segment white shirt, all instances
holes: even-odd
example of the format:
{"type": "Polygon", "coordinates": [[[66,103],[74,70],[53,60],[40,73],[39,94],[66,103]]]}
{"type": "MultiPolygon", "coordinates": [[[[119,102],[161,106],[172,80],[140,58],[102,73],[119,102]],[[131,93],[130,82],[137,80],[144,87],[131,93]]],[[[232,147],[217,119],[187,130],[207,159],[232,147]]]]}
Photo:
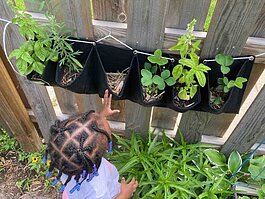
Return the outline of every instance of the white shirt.
{"type": "MultiPolygon", "coordinates": [[[[99,175],[94,177],[90,182],[85,181],[81,184],[80,191],[75,191],[71,195],[70,190],[76,185],[76,181],[74,179],[74,175],[71,180],[67,185],[63,193],[63,195],[62,199],[112,199],[116,197],[119,193],[120,191],[119,175],[117,170],[116,167],[104,158],[102,158],[101,164],[98,170],[99,175]]],[[[63,184],[65,182],[68,176],[64,174],[63,174],[61,178],[63,184]]]]}

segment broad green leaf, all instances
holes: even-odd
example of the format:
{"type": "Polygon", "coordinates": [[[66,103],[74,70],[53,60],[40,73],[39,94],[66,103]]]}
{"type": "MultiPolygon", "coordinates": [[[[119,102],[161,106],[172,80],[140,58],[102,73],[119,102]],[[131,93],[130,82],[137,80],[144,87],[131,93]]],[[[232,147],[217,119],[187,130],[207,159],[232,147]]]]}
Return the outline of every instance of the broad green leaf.
{"type": "Polygon", "coordinates": [[[232,80],[230,80],[227,85],[227,89],[228,87],[229,89],[235,86],[235,82],[232,80]]]}
{"type": "Polygon", "coordinates": [[[205,86],[206,82],[206,78],[204,73],[200,71],[196,71],[195,74],[196,77],[200,86],[203,87],[205,86]]]}
{"type": "Polygon", "coordinates": [[[161,49],[157,49],[154,53],[154,55],[148,56],[148,59],[151,63],[160,65],[160,66],[164,65],[168,63],[168,60],[167,59],[162,57],[162,51],[161,49]]]}
{"type": "Polygon", "coordinates": [[[170,75],[170,71],[168,70],[164,70],[161,74],[161,76],[164,80],[168,78],[170,75]]]}
{"type": "Polygon", "coordinates": [[[228,93],[230,90],[231,89],[226,86],[224,86],[223,89],[225,93],[228,93]]]}
{"type": "Polygon", "coordinates": [[[192,99],[195,95],[197,92],[197,90],[198,86],[196,85],[192,85],[190,89],[190,98],[192,99]]]}
{"type": "Polygon", "coordinates": [[[235,81],[235,84],[234,85],[238,88],[242,89],[243,87],[243,83],[247,81],[247,79],[242,77],[237,77],[235,81]]]}
{"type": "Polygon", "coordinates": [[[155,65],[151,67],[151,73],[154,74],[157,72],[157,65],[155,65]]]}
{"type": "Polygon", "coordinates": [[[264,194],[265,192],[265,184],[263,184],[262,187],[262,189],[261,189],[264,194]]]}
{"type": "Polygon", "coordinates": [[[180,51],[182,45],[178,44],[169,48],[170,51],[180,51]]]}
{"type": "Polygon", "coordinates": [[[204,153],[212,164],[219,166],[225,166],[226,164],[226,156],[225,158],[224,154],[220,153],[218,150],[214,149],[206,149],[205,148],[204,153]]]}
{"type": "Polygon", "coordinates": [[[42,74],[44,70],[45,66],[45,65],[39,62],[34,62],[33,65],[33,70],[40,74],[42,74]]]}
{"type": "Polygon", "coordinates": [[[14,57],[16,57],[16,59],[20,58],[22,54],[23,53],[19,50],[21,49],[16,49],[12,51],[9,56],[10,59],[14,57]]]}
{"type": "Polygon", "coordinates": [[[226,86],[229,82],[229,81],[227,77],[223,77],[223,82],[226,86]]]}
{"type": "Polygon", "coordinates": [[[18,68],[20,73],[24,75],[26,74],[28,65],[26,61],[25,61],[21,58],[19,58],[16,63],[16,64],[18,68]]]}
{"type": "Polygon", "coordinates": [[[23,55],[22,53],[21,58],[25,61],[30,64],[32,64],[34,60],[28,52],[23,52],[23,55]]]}
{"type": "Polygon", "coordinates": [[[160,49],[156,49],[154,53],[154,56],[157,58],[161,58],[162,54],[162,50],[160,49]]]}
{"type": "Polygon", "coordinates": [[[163,78],[159,77],[161,76],[155,75],[153,78],[153,82],[158,85],[158,89],[160,90],[164,90],[165,86],[165,82],[164,82],[163,78]]]}
{"type": "Polygon", "coordinates": [[[228,74],[230,72],[230,68],[225,66],[221,66],[221,72],[224,74],[228,74]]]}
{"type": "Polygon", "coordinates": [[[214,98],[214,104],[219,105],[221,104],[222,100],[223,99],[219,96],[218,96],[214,98]]]}
{"type": "Polygon", "coordinates": [[[44,62],[47,56],[46,55],[46,51],[42,48],[41,48],[37,50],[35,50],[35,45],[34,47],[34,51],[37,56],[40,60],[44,62]]]}
{"type": "Polygon", "coordinates": [[[203,64],[199,64],[198,66],[200,71],[205,72],[207,72],[211,70],[211,68],[203,64]]]}
{"type": "Polygon", "coordinates": [[[219,54],[215,56],[215,58],[216,62],[222,66],[228,66],[232,65],[234,60],[233,59],[231,55],[229,55],[219,54]]]}
{"type": "Polygon", "coordinates": [[[186,90],[182,88],[181,89],[178,94],[178,97],[183,100],[189,100],[189,97],[186,90]]]}
{"type": "Polygon", "coordinates": [[[240,155],[237,151],[233,151],[230,155],[228,159],[228,168],[231,172],[232,173],[236,172],[236,171],[240,166],[242,164],[242,160],[240,155]]]}
{"type": "Polygon", "coordinates": [[[172,77],[170,77],[165,80],[165,81],[168,86],[173,86],[176,82],[176,80],[172,77]]]}
{"type": "Polygon", "coordinates": [[[28,65],[26,70],[24,74],[24,75],[28,75],[29,74],[34,70],[33,65],[34,64],[29,64],[31,65],[28,65]]]}
{"type": "Polygon", "coordinates": [[[223,79],[224,78],[218,78],[217,81],[218,84],[224,84],[223,79]]]}
{"type": "Polygon", "coordinates": [[[201,42],[201,40],[197,40],[196,42],[191,45],[195,48],[195,49],[200,50],[199,47],[199,46],[201,42]]]}
{"type": "Polygon", "coordinates": [[[147,77],[142,77],[141,80],[142,85],[144,86],[148,86],[152,84],[153,82],[151,78],[147,77]]]}
{"type": "Polygon", "coordinates": [[[151,69],[152,65],[150,63],[146,62],[144,64],[144,68],[149,71],[151,71],[151,69]]]}
{"type": "Polygon", "coordinates": [[[179,63],[185,66],[187,66],[191,68],[195,67],[194,66],[194,63],[191,59],[183,58],[179,60],[179,63]]]}
{"type": "Polygon", "coordinates": [[[151,79],[152,78],[152,74],[149,70],[143,69],[141,70],[141,74],[143,77],[151,79]]]}
{"type": "Polygon", "coordinates": [[[172,74],[173,76],[176,80],[181,76],[183,68],[182,65],[179,64],[177,65],[173,68],[172,74]]]}

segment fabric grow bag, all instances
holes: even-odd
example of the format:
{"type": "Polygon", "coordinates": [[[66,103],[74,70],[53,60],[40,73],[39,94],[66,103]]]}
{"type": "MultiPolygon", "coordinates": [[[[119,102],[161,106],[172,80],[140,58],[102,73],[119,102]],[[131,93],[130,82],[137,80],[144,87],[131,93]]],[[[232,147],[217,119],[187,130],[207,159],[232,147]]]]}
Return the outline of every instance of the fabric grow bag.
{"type": "MultiPolygon", "coordinates": [[[[236,87],[233,87],[229,92],[226,100],[222,107],[218,109],[213,108],[211,104],[210,103],[210,89],[217,86],[217,79],[223,77],[223,75],[220,70],[220,65],[214,61],[212,62],[206,62],[205,65],[209,66],[211,69],[207,75],[207,80],[206,87],[203,89],[202,94],[202,103],[196,107],[196,110],[214,113],[216,114],[225,113],[239,113],[240,108],[244,92],[246,88],[248,81],[244,83],[243,82],[243,87],[244,88],[240,89],[236,87]]],[[[245,59],[235,59],[232,65],[230,67],[229,65],[230,71],[226,76],[230,80],[234,80],[238,77],[242,77],[249,79],[253,65],[254,61],[254,57],[253,55],[253,60],[245,59]]]]}
{"type": "MultiPolygon", "coordinates": [[[[133,101],[144,106],[151,107],[151,106],[162,107],[168,107],[168,102],[172,97],[172,87],[170,87],[166,85],[165,92],[162,97],[155,101],[146,102],[144,98],[143,89],[141,82],[141,69],[145,68],[144,67],[144,63],[147,62],[149,62],[147,58],[148,57],[147,55],[143,55],[138,53],[137,56],[137,60],[138,70],[135,70],[135,77],[134,81],[135,89],[135,96],[133,100],[131,101],[133,101]]],[[[172,67],[173,68],[176,61],[174,63],[169,60],[168,65],[167,63],[166,68],[172,71],[172,67]]],[[[167,57],[171,57],[168,55],[163,54],[163,56],[167,57]]]]}
{"type": "Polygon", "coordinates": [[[135,92],[131,89],[130,82],[131,82],[130,78],[132,75],[132,68],[136,67],[137,62],[135,62],[135,56],[132,50],[119,48],[117,47],[101,44],[96,44],[95,49],[97,57],[94,64],[94,71],[93,75],[97,77],[98,93],[100,97],[103,97],[106,89],[108,89],[112,95],[113,100],[120,100],[128,98],[135,92]],[[110,87],[108,83],[107,73],[115,73],[123,71],[128,68],[126,77],[125,78],[123,84],[119,93],[115,93],[110,87]]]}
{"type": "Polygon", "coordinates": [[[95,59],[94,46],[93,44],[77,42],[68,42],[71,44],[74,51],[79,51],[83,52],[79,55],[75,57],[83,66],[83,70],[79,73],[75,79],[68,84],[66,85],[61,82],[63,78],[65,72],[63,71],[65,70],[63,66],[59,66],[59,61],[56,71],[56,83],[61,87],[76,93],[85,94],[93,94],[97,93],[97,89],[96,80],[95,74],[93,74],[93,70],[95,59]]]}
{"type": "Polygon", "coordinates": [[[57,84],[55,80],[55,76],[56,72],[57,62],[48,61],[48,62],[44,70],[42,75],[40,75],[34,71],[28,75],[27,74],[27,79],[34,82],[41,82],[46,86],[57,86],[57,84]]]}

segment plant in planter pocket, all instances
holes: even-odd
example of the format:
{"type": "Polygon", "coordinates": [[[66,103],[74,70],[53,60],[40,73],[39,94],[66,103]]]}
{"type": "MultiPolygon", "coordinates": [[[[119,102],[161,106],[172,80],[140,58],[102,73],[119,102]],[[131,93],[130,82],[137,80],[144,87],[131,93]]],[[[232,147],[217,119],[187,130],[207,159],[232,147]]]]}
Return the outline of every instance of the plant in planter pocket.
{"type": "Polygon", "coordinates": [[[153,55],[148,56],[148,60],[150,63],[146,62],[144,65],[144,69],[141,70],[141,81],[143,89],[144,97],[144,101],[149,102],[154,101],[159,99],[163,96],[166,85],[171,86],[173,86],[176,82],[174,78],[171,75],[170,70],[166,69],[166,65],[169,61],[167,59],[162,57],[162,53],[161,49],[157,49],[154,53],[153,55]]]}
{"type": "Polygon", "coordinates": [[[58,61],[58,55],[55,50],[51,48],[53,42],[49,38],[49,36],[44,27],[41,26],[37,21],[33,20],[31,15],[26,13],[26,9],[21,6],[19,7],[10,1],[8,1],[9,6],[11,7],[15,14],[15,16],[12,20],[12,23],[18,24],[19,28],[19,32],[21,36],[25,37],[26,41],[21,44],[19,48],[14,50],[10,53],[9,58],[16,57],[16,65],[19,71],[23,75],[27,75],[33,72],[37,74],[32,78],[39,78],[42,74],[46,65],[49,60],[54,61],[58,61]]]}
{"type": "Polygon", "coordinates": [[[226,75],[230,72],[230,68],[228,67],[233,64],[234,60],[233,59],[230,55],[219,54],[215,56],[215,60],[220,66],[220,70],[223,75],[223,77],[217,79],[218,86],[210,88],[211,93],[210,94],[210,102],[211,106],[217,109],[221,108],[225,102],[228,96],[230,90],[234,87],[241,89],[243,88],[243,83],[247,82],[247,79],[243,77],[238,77],[234,80],[229,80],[227,76],[226,75]]]}
{"type": "Polygon", "coordinates": [[[196,23],[195,19],[187,25],[187,33],[179,38],[177,44],[169,49],[171,51],[176,51],[180,53],[181,58],[178,63],[173,69],[172,74],[177,82],[174,88],[176,94],[174,98],[175,103],[182,107],[186,107],[190,105],[189,99],[190,101],[196,94],[198,90],[198,86],[204,87],[206,83],[206,77],[205,73],[212,69],[207,66],[199,62],[199,57],[195,52],[200,50],[199,47],[201,40],[196,40],[196,39],[193,33],[194,27],[196,23]]]}

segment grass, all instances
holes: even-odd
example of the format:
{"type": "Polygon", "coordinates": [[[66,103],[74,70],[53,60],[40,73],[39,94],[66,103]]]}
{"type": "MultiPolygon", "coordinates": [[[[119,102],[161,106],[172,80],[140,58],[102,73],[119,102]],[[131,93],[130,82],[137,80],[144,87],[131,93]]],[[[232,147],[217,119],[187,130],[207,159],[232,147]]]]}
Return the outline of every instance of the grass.
{"type": "Polygon", "coordinates": [[[211,0],[210,6],[208,12],[205,22],[204,27],[204,31],[205,31],[207,32],[209,28],[212,17],[216,6],[217,0],[211,0]]]}

